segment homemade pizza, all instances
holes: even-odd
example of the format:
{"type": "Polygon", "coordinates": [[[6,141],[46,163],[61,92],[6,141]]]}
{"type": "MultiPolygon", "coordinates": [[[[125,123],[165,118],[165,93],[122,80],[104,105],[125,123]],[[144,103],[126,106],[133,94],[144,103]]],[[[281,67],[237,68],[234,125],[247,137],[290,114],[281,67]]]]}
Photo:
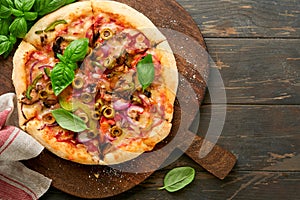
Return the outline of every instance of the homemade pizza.
{"type": "Polygon", "coordinates": [[[121,163],[135,158],[144,152],[150,151],[169,134],[172,124],[173,108],[178,82],[178,75],[175,58],[165,37],[151,21],[141,13],[126,5],[119,2],[94,0],[77,2],[64,7],[42,18],[33,26],[17,49],[13,61],[14,66],[12,77],[18,99],[19,126],[30,134],[49,150],[61,158],[84,164],[109,165],[121,163]]]}

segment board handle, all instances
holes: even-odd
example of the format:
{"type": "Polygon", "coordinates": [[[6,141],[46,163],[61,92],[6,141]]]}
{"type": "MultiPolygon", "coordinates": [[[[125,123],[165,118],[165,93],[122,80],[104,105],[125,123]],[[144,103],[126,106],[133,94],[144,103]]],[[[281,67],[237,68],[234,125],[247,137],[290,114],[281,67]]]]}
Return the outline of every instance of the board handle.
{"type": "Polygon", "coordinates": [[[193,140],[191,145],[185,150],[185,154],[186,154],[192,159],[206,170],[215,176],[222,180],[227,176],[232,169],[236,163],[237,159],[236,156],[227,150],[219,146],[208,141],[205,141],[205,146],[209,148],[209,147],[213,147],[212,148],[207,155],[202,158],[200,158],[200,151],[202,144],[203,146],[204,139],[191,132],[186,133],[189,134],[193,134],[194,140],[193,140]]]}

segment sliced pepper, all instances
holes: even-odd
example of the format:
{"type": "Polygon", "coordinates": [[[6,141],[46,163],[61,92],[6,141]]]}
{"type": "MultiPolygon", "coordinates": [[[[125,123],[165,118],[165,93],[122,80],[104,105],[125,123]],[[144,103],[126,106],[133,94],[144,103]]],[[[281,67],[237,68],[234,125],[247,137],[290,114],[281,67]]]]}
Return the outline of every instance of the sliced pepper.
{"type": "Polygon", "coordinates": [[[33,81],[29,86],[26,91],[26,98],[30,100],[33,98],[30,96],[31,92],[36,86],[37,82],[43,77],[43,75],[41,72],[33,81]]]}
{"type": "Polygon", "coordinates": [[[56,26],[60,24],[67,24],[67,21],[65,20],[57,20],[55,21],[48,26],[44,31],[47,32],[54,31],[56,26]]]}

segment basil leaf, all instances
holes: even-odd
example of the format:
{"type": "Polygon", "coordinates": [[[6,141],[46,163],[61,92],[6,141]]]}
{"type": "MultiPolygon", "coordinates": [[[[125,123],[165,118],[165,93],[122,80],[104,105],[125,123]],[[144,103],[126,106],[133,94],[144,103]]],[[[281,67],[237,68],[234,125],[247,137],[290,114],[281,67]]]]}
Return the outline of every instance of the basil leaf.
{"type": "Polygon", "coordinates": [[[24,12],[13,8],[12,7],[11,11],[14,16],[19,17],[23,17],[24,16],[24,12]]]}
{"type": "Polygon", "coordinates": [[[14,0],[14,3],[17,9],[25,12],[27,11],[31,11],[29,10],[33,7],[35,0],[14,0]]]}
{"type": "Polygon", "coordinates": [[[9,50],[11,43],[8,37],[4,36],[5,35],[0,35],[0,55],[4,54],[5,52],[9,50]]]}
{"type": "Polygon", "coordinates": [[[58,63],[57,63],[51,72],[51,77],[52,87],[55,94],[57,96],[67,87],[71,84],[75,76],[75,74],[74,70],[70,68],[65,64],[61,62],[60,62],[58,63]]]}
{"type": "Polygon", "coordinates": [[[24,15],[25,19],[29,21],[33,21],[33,20],[37,19],[38,13],[36,12],[25,12],[24,15]]]}
{"type": "Polygon", "coordinates": [[[10,35],[9,38],[10,44],[8,50],[3,54],[4,58],[7,58],[13,49],[14,45],[17,41],[16,37],[12,35],[10,35]]]}
{"type": "Polygon", "coordinates": [[[40,15],[45,15],[53,11],[54,11],[63,6],[66,4],[66,0],[36,0],[34,6],[34,10],[40,15]]]}
{"type": "Polygon", "coordinates": [[[74,63],[80,61],[82,61],[85,57],[88,51],[89,40],[86,38],[82,38],[84,39],[80,39],[72,41],[67,47],[64,52],[64,55],[63,55],[67,60],[69,62],[74,63]]]}
{"type": "Polygon", "coordinates": [[[53,110],[52,113],[57,122],[62,128],[73,131],[74,132],[79,132],[83,131],[87,129],[87,127],[83,120],[79,117],[61,108],[59,109],[53,110]]]}
{"type": "Polygon", "coordinates": [[[14,35],[10,34],[9,39],[11,42],[11,43],[15,44],[17,41],[17,39],[14,35]]]}
{"type": "Polygon", "coordinates": [[[14,6],[14,4],[12,0],[0,0],[0,4],[1,4],[8,8],[13,8],[14,6]]]}
{"type": "Polygon", "coordinates": [[[27,31],[27,23],[25,19],[26,18],[20,17],[22,18],[16,18],[12,23],[9,28],[9,30],[12,34],[18,38],[22,38],[26,35],[27,31]]]}
{"type": "Polygon", "coordinates": [[[1,5],[0,8],[0,18],[5,19],[9,18],[10,17],[12,13],[10,9],[11,8],[6,7],[3,5],[1,5]]]}
{"type": "Polygon", "coordinates": [[[137,67],[138,79],[140,83],[142,86],[143,91],[148,87],[150,86],[153,81],[155,76],[155,71],[152,56],[151,54],[146,55],[143,59],[138,62],[137,67]]]}
{"type": "Polygon", "coordinates": [[[9,28],[11,21],[10,19],[0,19],[0,35],[9,35],[9,28]]]}
{"type": "Polygon", "coordinates": [[[175,168],[168,172],[164,179],[164,187],[158,188],[161,189],[165,189],[170,192],[174,192],[179,190],[183,188],[187,185],[192,182],[195,176],[195,171],[193,168],[189,167],[177,167],[179,168],[175,168]]]}
{"type": "Polygon", "coordinates": [[[67,65],[68,62],[67,61],[63,55],[59,54],[57,54],[57,59],[58,57],[60,61],[67,65]]]}
{"type": "Polygon", "coordinates": [[[69,4],[75,2],[77,0],[66,0],[66,4],[69,4]]]}
{"type": "Polygon", "coordinates": [[[67,64],[70,69],[76,70],[78,67],[79,66],[75,63],[69,63],[67,64]]]}

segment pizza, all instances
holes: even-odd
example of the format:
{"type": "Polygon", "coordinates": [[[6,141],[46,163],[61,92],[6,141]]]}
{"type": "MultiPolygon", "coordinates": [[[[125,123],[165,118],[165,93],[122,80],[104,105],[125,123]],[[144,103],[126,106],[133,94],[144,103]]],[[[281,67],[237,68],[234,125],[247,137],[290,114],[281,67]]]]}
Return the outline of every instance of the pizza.
{"type": "Polygon", "coordinates": [[[40,19],[31,29],[20,44],[13,58],[13,73],[12,78],[18,100],[19,125],[50,151],[64,159],[83,164],[110,165],[121,163],[135,158],[145,152],[150,151],[171,132],[174,103],[178,81],[178,75],[175,58],[165,37],[158,29],[146,16],[125,4],[112,1],[93,0],[78,2],[68,5],[40,19]]]}

